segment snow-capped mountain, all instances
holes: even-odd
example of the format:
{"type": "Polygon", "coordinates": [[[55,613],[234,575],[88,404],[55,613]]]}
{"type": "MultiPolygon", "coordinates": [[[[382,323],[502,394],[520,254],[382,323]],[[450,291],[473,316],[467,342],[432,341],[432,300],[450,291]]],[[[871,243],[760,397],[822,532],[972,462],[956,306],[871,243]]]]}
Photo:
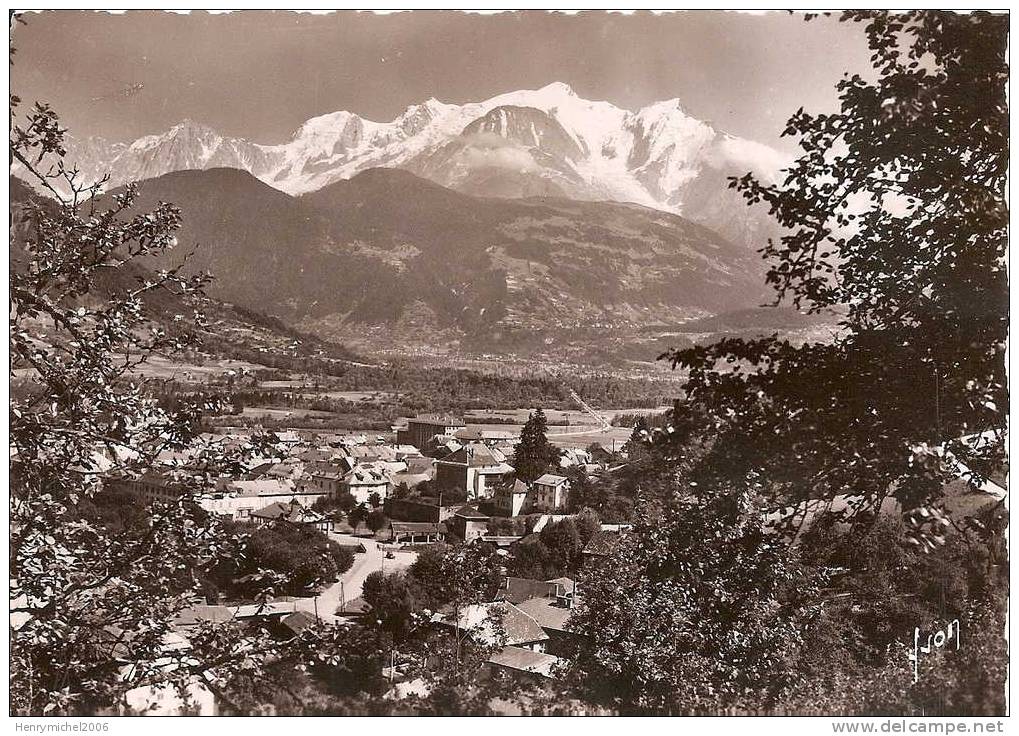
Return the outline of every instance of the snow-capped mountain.
{"type": "Polygon", "coordinates": [[[207,126],[186,120],[162,134],[143,137],[130,144],[106,143],[94,137],[70,143],[71,156],[87,174],[112,173],[111,186],[180,170],[228,167],[243,169],[274,187],[290,194],[308,193],[373,167],[401,168],[468,194],[510,197],[546,195],[579,199],[630,202],[681,214],[715,228],[737,241],[756,240],[759,228],[737,196],[726,188],[725,176],[750,171],[773,176],[785,162],[780,154],[763,145],[728,135],[688,115],[677,100],[658,102],[633,112],[607,102],[582,99],[563,83],[554,83],[538,89],[511,92],[480,102],[457,105],[431,99],[410,107],[391,122],[373,122],[345,110],[308,119],[284,145],[263,145],[221,135],[207,126]]]}

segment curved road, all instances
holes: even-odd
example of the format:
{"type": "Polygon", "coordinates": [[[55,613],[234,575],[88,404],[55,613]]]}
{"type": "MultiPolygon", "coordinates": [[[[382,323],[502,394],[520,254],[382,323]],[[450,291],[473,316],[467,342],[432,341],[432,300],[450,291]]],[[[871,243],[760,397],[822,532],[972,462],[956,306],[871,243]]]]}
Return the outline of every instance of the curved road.
{"type": "Polygon", "coordinates": [[[296,609],[316,613],[323,621],[334,622],[341,619],[334,614],[344,601],[347,603],[361,596],[364,582],[368,575],[377,570],[382,570],[388,573],[409,567],[417,558],[417,552],[398,551],[394,548],[395,558],[386,560],[385,546],[371,539],[330,532],[328,537],[342,544],[364,544],[366,553],[355,553],[353,566],[336,582],[321,591],[318,596],[299,599],[296,603],[296,609]]]}

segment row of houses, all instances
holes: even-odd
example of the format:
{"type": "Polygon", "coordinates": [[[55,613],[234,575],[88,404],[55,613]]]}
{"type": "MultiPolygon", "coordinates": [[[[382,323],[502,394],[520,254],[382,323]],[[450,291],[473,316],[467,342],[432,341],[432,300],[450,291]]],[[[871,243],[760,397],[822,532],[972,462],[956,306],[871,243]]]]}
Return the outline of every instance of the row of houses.
{"type": "MultiPolygon", "coordinates": [[[[456,610],[448,606],[432,615],[431,623],[437,631],[445,630],[494,650],[485,661],[483,670],[489,673],[500,672],[534,684],[548,683],[560,676],[567,655],[574,649],[581,637],[570,625],[570,616],[581,601],[576,581],[565,577],[545,581],[508,577],[491,600],[470,604],[456,610]]],[[[370,607],[361,599],[355,599],[338,613],[342,617],[355,624],[370,612],[370,607]]],[[[400,669],[397,665],[391,674],[400,675],[400,669]]]]}
{"type": "MultiPolygon", "coordinates": [[[[437,493],[447,492],[474,505],[484,505],[492,514],[509,517],[535,513],[554,513],[566,508],[570,487],[568,478],[551,472],[526,485],[518,479],[507,456],[515,434],[467,426],[455,418],[426,416],[409,419],[406,426],[398,428],[396,442],[368,435],[320,435],[290,431],[276,433],[276,442],[271,456],[252,457],[240,469],[216,478],[213,489],[201,491],[200,502],[206,510],[239,521],[258,521],[271,506],[273,514],[294,501],[307,511],[317,500],[350,494],[356,504],[385,503],[399,486],[412,490],[427,481],[437,493]]],[[[149,501],[171,502],[189,486],[187,475],[192,469],[201,488],[208,470],[183,453],[165,453],[143,477],[118,481],[149,501]]],[[[576,450],[562,461],[564,465],[590,461],[584,450],[576,450]]],[[[243,440],[233,435],[209,436],[205,440],[225,445],[243,440]]],[[[411,528],[395,529],[395,533],[416,536],[411,528]]]]}
{"type": "MultiPolygon", "coordinates": [[[[305,511],[318,500],[348,493],[359,503],[385,500],[395,486],[407,478],[413,483],[432,477],[432,459],[423,457],[418,449],[409,445],[389,444],[364,435],[323,437],[299,435],[293,432],[277,433],[272,455],[249,458],[240,470],[221,474],[209,490],[205,478],[207,470],[196,457],[178,453],[161,453],[153,468],[140,477],[120,479],[113,484],[138,494],[148,501],[170,502],[194,486],[201,505],[208,511],[239,521],[257,521],[266,508],[286,506],[296,501],[305,511]]],[[[234,436],[204,437],[206,442],[227,444],[238,441],[234,436]]]]}
{"type": "MultiPolygon", "coordinates": [[[[566,577],[547,581],[505,578],[503,586],[492,600],[468,605],[457,611],[447,608],[433,615],[431,621],[436,632],[454,630],[458,635],[495,649],[484,662],[482,674],[499,672],[538,685],[552,681],[560,675],[566,656],[581,637],[570,627],[569,616],[580,601],[576,582],[566,577]]],[[[173,632],[166,638],[167,668],[175,668],[172,651],[190,649],[189,637],[202,626],[210,624],[258,627],[284,642],[317,625],[317,615],[299,609],[297,599],[282,597],[269,603],[212,605],[197,603],[181,610],[173,622],[173,632]]],[[[138,686],[124,695],[122,712],[158,715],[219,715],[219,704],[213,693],[196,679],[188,689],[188,700],[183,699],[175,688],[163,684],[138,686]]],[[[361,598],[349,602],[336,612],[340,622],[355,626],[371,610],[361,598]]],[[[388,674],[395,681],[400,674],[400,665],[394,665],[388,674]]],[[[134,676],[126,664],[123,677],[128,681],[134,676]]],[[[394,684],[394,691],[399,690],[401,684],[394,684]]]]}

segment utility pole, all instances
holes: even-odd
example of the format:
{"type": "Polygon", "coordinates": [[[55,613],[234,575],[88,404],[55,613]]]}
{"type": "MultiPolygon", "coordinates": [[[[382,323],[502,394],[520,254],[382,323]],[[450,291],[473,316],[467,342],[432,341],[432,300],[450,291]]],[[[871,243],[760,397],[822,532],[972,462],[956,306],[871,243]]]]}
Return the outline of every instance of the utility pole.
{"type": "Polygon", "coordinates": [[[455,640],[455,669],[458,683],[459,682],[460,668],[460,629],[459,625],[460,621],[460,617],[459,596],[456,597],[454,606],[455,626],[454,636],[455,640]]]}
{"type": "Polygon", "coordinates": [[[936,434],[936,440],[938,444],[941,444],[942,438],[940,412],[940,380],[939,373],[936,363],[934,367],[935,389],[935,412],[936,434]]]}

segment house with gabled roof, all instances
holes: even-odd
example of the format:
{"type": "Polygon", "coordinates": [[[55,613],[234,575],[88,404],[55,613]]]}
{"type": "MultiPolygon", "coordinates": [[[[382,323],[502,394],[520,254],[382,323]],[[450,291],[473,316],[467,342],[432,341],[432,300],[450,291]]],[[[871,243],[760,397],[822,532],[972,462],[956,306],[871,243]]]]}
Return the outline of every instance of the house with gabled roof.
{"type": "Polygon", "coordinates": [[[537,684],[555,678],[558,668],[562,665],[563,660],[553,655],[521,647],[511,646],[506,646],[487,659],[484,666],[488,672],[501,671],[511,675],[518,679],[522,678],[537,684]]]}
{"type": "Polygon", "coordinates": [[[321,514],[302,505],[296,498],[288,503],[282,502],[275,502],[256,511],[250,512],[250,520],[257,525],[262,526],[273,523],[284,523],[298,526],[315,528],[328,533],[332,525],[330,520],[321,514]]]}
{"type": "Polygon", "coordinates": [[[518,608],[536,621],[542,628],[549,638],[546,644],[546,651],[555,654],[568,654],[583,637],[571,628],[569,621],[576,604],[572,598],[559,596],[557,597],[534,597],[517,604],[518,608]]]}
{"type": "Polygon", "coordinates": [[[496,514],[508,517],[518,516],[529,511],[533,494],[531,489],[523,481],[516,479],[512,484],[508,483],[501,484],[494,492],[493,503],[496,514]]]}
{"type": "Polygon", "coordinates": [[[281,634],[288,637],[295,636],[299,636],[307,630],[312,629],[319,624],[316,615],[306,611],[300,610],[282,617],[279,621],[276,630],[281,634]]]}
{"type": "Polygon", "coordinates": [[[572,467],[585,466],[592,464],[592,455],[587,449],[570,447],[570,448],[562,448],[559,460],[559,466],[564,469],[572,467]]]}
{"type": "Polygon", "coordinates": [[[507,576],[504,580],[502,587],[497,594],[497,598],[507,601],[516,605],[533,598],[545,598],[554,597],[556,590],[556,584],[535,579],[507,576]]]}
{"type": "Polygon", "coordinates": [[[436,471],[435,480],[436,486],[441,489],[453,489],[465,491],[469,500],[484,500],[492,497],[497,486],[505,481],[513,472],[513,468],[506,461],[506,457],[499,449],[491,448],[480,442],[472,442],[436,461],[435,466],[436,471]]]}
{"type": "Polygon", "coordinates": [[[345,491],[344,486],[344,480],[349,469],[333,463],[316,462],[306,465],[306,474],[303,480],[304,486],[329,496],[334,497],[345,491]]]}
{"type": "Polygon", "coordinates": [[[460,632],[483,644],[492,645],[514,646],[541,652],[549,638],[536,621],[513,604],[505,601],[497,601],[467,605],[460,609],[458,618],[453,612],[437,613],[431,618],[434,623],[448,628],[458,626],[460,632]]]}
{"type": "Polygon", "coordinates": [[[465,506],[455,512],[447,522],[447,528],[465,542],[471,542],[483,536],[487,533],[489,517],[479,511],[475,506],[465,506]]]}
{"type": "Polygon", "coordinates": [[[534,480],[532,484],[534,491],[533,509],[537,511],[552,512],[562,509],[566,506],[570,487],[570,480],[563,476],[547,473],[534,480]]]}
{"type": "Polygon", "coordinates": [[[358,503],[367,503],[372,494],[377,494],[383,502],[388,496],[391,484],[390,479],[384,469],[376,464],[371,463],[357,465],[344,476],[343,488],[353,496],[358,503]]]}

